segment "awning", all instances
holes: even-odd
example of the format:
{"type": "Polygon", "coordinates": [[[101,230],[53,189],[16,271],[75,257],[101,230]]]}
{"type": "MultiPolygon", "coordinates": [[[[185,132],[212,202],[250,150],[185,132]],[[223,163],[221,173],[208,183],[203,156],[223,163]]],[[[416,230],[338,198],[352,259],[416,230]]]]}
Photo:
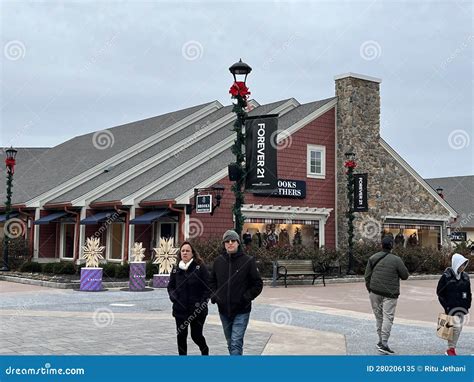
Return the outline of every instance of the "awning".
{"type": "Polygon", "coordinates": [[[155,221],[167,215],[168,215],[169,211],[168,209],[157,209],[144,214],[131,220],[129,224],[150,224],[155,221]]]}
{"type": "Polygon", "coordinates": [[[68,213],[64,211],[62,212],[56,212],[49,215],[43,217],[39,219],[34,221],[34,224],[37,225],[48,224],[54,221],[55,220],[65,216],[69,214],[68,213]]]}
{"type": "MultiPolygon", "coordinates": [[[[0,223],[2,223],[6,221],[6,216],[7,216],[5,213],[4,215],[0,215],[0,223]]],[[[13,218],[18,216],[18,213],[17,212],[13,212],[11,213],[10,214],[10,218],[13,218]]]]}
{"type": "Polygon", "coordinates": [[[108,211],[100,212],[94,215],[92,215],[80,221],[80,224],[86,225],[97,224],[102,222],[105,221],[110,218],[114,219],[118,218],[119,214],[117,211],[111,210],[113,211],[108,211]]]}

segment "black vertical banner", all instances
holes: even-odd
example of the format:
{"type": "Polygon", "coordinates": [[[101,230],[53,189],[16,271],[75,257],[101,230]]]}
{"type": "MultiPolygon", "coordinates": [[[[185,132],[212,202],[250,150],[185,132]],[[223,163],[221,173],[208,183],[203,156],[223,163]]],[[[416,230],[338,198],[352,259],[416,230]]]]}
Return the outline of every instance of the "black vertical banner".
{"type": "Polygon", "coordinates": [[[367,183],[368,175],[367,173],[363,174],[354,174],[354,212],[364,212],[368,211],[367,183]]]}
{"type": "Polygon", "coordinates": [[[245,129],[246,176],[245,188],[248,192],[257,193],[261,192],[265,193],[277,191],[277,139],[278,115],[265,115],[246,118],[245,129]]]}

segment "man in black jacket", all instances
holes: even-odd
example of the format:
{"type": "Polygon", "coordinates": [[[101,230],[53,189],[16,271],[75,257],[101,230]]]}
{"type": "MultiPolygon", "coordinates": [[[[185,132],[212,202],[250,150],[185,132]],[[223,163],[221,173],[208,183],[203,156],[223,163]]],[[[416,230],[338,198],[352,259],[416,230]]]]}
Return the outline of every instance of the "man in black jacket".
{"type": "Polygon", "coordinates": [[[210,287],[212,291],[211,303],[217,303],[230,355],[242,355],[243,351],[243,340],[248,323],[251,309],[251,301],[257,297],[261,292],[263,287],[263,283],[254,258],[244,254],[240,245],[240,239],[238,234],[234,230],[229,230],[224,233],[223,240],[224,248],[223,252],[214,262],[210,278],[210,287]]]}

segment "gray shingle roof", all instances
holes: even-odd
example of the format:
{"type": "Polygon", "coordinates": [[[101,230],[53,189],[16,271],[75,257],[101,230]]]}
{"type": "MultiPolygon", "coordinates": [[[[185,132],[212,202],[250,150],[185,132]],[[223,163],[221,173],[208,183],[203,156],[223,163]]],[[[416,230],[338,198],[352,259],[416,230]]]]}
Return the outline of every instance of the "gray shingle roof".
{"type": "MultiPolygon", "coordinates": [[[[182,177],[158,191],[145,198],[144,201],[172,200],[177,198],[178,196],[191,189],[197,184],[207,179],[224,168],[235,159],[230,148],[192,171],[192,177],[188,174],[182,177]]],[[[304,104],[297,107],[279,118],[278,129],[285,130],[297,122],[329,102],[335,98],[304,104]]],[[[117,193],[111,196],[107,196],[111,201],[113,197],[119,198],[119,194],[117,193]]],[[[259,114],[262,114],[257,110],[255,111],[259,114]]],[[[268,111],[272,109],[271,107],[268,111]]]]}
{"type": "MultiPolygon", "coordinates": [[[[23,203],[78,175],[139,142],[210,104],[206,103],[181,110],[107,129],[113,134],[114,141],[112,146],[103,150],[95,148],[93,144],[94,132],[76,137],[48,150],[35,160],[22,161],[18,158],[14,181],[13,203],[23,203]]],[[[1,188],[0,201],[5,199],[5,191],[1,188]]]]}
{"type": "Polygon", "coordinates": [[[424,179],[435,190],[439,187],[443,188],[443,194],[446,201],[458,212],[459,216],[455,225],[474,228],[474,175],[469,176],[462,176],[424,179]]]}

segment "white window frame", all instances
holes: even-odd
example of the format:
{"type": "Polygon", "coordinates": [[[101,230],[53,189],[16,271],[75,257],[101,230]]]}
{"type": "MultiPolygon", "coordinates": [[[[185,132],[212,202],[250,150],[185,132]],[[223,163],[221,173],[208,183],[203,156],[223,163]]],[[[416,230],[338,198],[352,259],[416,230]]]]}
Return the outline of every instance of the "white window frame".
{"type": "Polygon", "coordinates": [[[312,145],[308,144],[307,147],[307,177],[310,178],[321,179],[325,179],[326,175],[326,147],[321,145],[312,145]],[[321,173],[315,173],[311,172],[311,152],[320,152],[321,154],[321,173]]]}
{"type": "Polygon", "coordinates": [[[120,263],[123,261],[124,257],[125,233],[125,223],[119,222],[115,222],[110,224],[110,228],[112,228],[112,224],[120,224],[122,228],[122,236],[121,251],[121,255],[120,259],[113,259],[109,256],[111,256],[111,251],[112,229],[107,229],[106,250],[106,260],[109,262],[115,262],[120,263]]]}
{"type": "Polygon", "coordinates": [[[76,230],[74,226],[74,230],[73,243],[74,243],[73,250],[73,257],[69,258],[70,257],[64,257],[64,251],[65,247],[64,236],[65,225],[67,224],[75,226],[75,223],[60,223],[60,246],[59,251],[61,260],[69,261],[73,261],[74,259],[75,250],[76,234],[76,230]]]}

